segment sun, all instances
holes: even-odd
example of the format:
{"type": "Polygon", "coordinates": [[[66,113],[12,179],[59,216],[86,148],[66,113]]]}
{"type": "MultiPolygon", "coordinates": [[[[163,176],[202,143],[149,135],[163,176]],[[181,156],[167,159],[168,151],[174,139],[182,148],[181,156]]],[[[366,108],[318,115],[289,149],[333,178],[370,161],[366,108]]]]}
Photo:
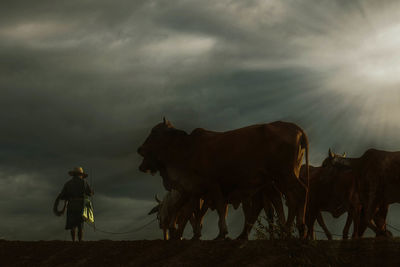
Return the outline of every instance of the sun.
{"type": "Polygon", "coordinates": [[[355,74],[369,82],[374,86],[378,86],[382,89],[400,84],[400,24],[377,30],[377,32],[372,32],[370,36],[366,36],[366,38],[361,40],[359,46],[354,48],[354,56],[352,57],[354,61],[354,70],[355,74]]]}

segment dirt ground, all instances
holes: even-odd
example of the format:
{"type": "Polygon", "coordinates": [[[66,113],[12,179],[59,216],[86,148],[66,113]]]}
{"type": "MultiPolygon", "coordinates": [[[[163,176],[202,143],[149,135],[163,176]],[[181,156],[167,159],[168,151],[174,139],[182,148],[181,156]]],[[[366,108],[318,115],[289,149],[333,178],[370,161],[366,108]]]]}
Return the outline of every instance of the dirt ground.
{"type": "Polygon", "coordinates": [[[158,240],[128,241],[89,241],[85,242],[49,241],[26,242],[22,241],[0,241],[0,266],[116,266],[250,266],[400,266],[400,239],[382,240],[368,239],[353,241],[310,241],[290,240],[264,241],[260,240],[250,241],[167,241],[158,240]]]}

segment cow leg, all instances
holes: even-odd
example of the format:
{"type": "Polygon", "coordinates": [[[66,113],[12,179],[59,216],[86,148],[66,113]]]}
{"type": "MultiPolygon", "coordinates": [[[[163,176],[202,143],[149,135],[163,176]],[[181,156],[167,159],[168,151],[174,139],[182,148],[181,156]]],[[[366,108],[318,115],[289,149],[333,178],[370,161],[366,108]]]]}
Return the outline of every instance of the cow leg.
{"type": "Polygon", "coordinates": [[[373,221],[374,214],[376,210],[376,205],[366,205],[364,211],[364,223],[372,230],[377,234],[380,232],[378,228],[373,221]]]}
{"type": "Polygon", "coordinates": [[[190,217],[189,221],[192,227],[193,231],[193,236],[191,240],[199,240],[199,239],[201,235],[201,230],[199,230],[199,228],[197,224],[197,220],[195,215],[194,214],[190,217]]]}
{"type": "Polygon", "coordinates": [[[265,202],[272,202],[272,204],[276,212],[278,217],[278,221],[281,227],[285,225],[285,215],[283,206],[281,193],[279,192],[274,188],[273,189],[273,190],[268,191],[268,198],[264,196],[263,200],[264,204],[264,210],[267,204],[268,206],[269,204],[265,202]]]}
{"type": "Polygon", "coordinates": [[[306,206],[305,205],[301,200],[299,205],[297,202],[296,209],[297,212],[296,217],[296,224],[299,234],[299,238],[303,239],[306,237],[305,226],[305,210],[306,206]]]}
{"type": "Polygon", "coordinates": [[[314,231],[314,226],[316,218],[316,212],[314,211],[312,212],[308,212],[307,214],[307,218],[306,222],[307,226],[307,231],[306,238],[312,240],[316,239],[315,238],[314,231]]]}
{"type": "Polygon", "coordinates": [[[332,240],[332,235],[326,225],[322,216],[321,212],[319,211],[317,215],[317,221],[319,225],[320,225],[328,239],[328,240],[332,240]]]}
{"type": "Polygon", "coordinates": [[[371,177],[367,175],[363,178],[368,182],[368,187],[365,189],[363,197],[362,206],[364,210],[364,221],[368,227],[372,230],[377,234],[379,233],[379,229],[378,229],[373,221],[374,216],[378,207],[378,204],[376,191],[378,187],[377,181],[379,180],[378,177],[371,177]]]}
{"type": "Polygon", "coordinates": [[[168,235],[168,240],[173,240],[178,239],[177,235],[177,231],[176,227],[169,227],[168,229],[169,237],[168,235]]]}
{"type": "Polygon", "coordinates": [[[349,218],[349,216],[351,216],[353,223],[353,232],[352,239],[356,239],[359,238],[359,232],[360,232],[359,228],[360,226],[361,208],[358,204],[356,207],[351,206],[348,213],[348,218],[347,218],[345,227],[343,231],[343,238],[345,238],[344,234],[346,229],[347,233],[348,233],[348,229],[350,226],[351,222],[352,221],[348,222],[349,218]],[[347,225],[347,230],[346,228],[347,225]]]}
{"type": "Polygon", "coordinates": [[[264,210],[267,218],[268,224],[268,230],[270,237],[270,239],[274,239],[274,209],[271,202],[267,200],[264,198],[265,201],[263,202],[264,204],[264,210]]]}
{"type": "Polygon", "coordinates": [[[221,205],[217,205],[217,210],[219,218],[218,225],[219,229],[219,233],[215,240],[221,240],[225,239],[225,238],[228,233],[226,221],[226,218],[228,210],[228,206],[227,204],[223,204],[221,205]]]}
{"type": "Polygon", "coordinates": [[[241,240],[246,240],[248,239],[248,235],[251,228],[250,223],[250,219],[252,211],[252,202],[250,198],[242,201],[242,208],[244,215],[244,224],[243,229],[241,233],[236,239],[241,240]]]}
{"type": "Polygon", "coordinates": [[[200,209],[199,204],[200,206],[200,199],[195,197],[192,197],[184,206],[179,213],[179,215],[177,218],[177,223],[178,227],[176,232],[175,235],[175,239],[182,239],[183,233],[188,221],[191,220],[192,227],[195,233],[196,229],[196,225],[194,217],[194,214],[200,209]]]}
{"type": "Polygon", "coordinates": [[[198,216],[200,212],[201,206],[201,201],[203,201],[199,198],[200,199],[196,199],[194,204],[195,206],[195,208],[193,212],[191,217],[190,217],[189,221],[192,227],[193,231],[193,235],[192,240],[199,240],[201,235],[201,226],[199,221],[198,216]]]}
{"type": "Polygon", "coordinates": [[[387,204],[381,204],[378,211],[375,215],[374,217],[374,221],[378,229],[378,233],[375,235],[380,236],[391,236],[391,234],[386,228],[386,219],[389,205],[387,204]]]}
{"type": "MultiPolygon", "coordinates": [[[[348,238],[349,229],[353,220],[353,216],[349,211],[347,214],[346,222],[342,232],[342,238],[345,240],[349,239],[348,238]]],[[[356,232],[354,228],[356,227],[354,225],[353,228],[353,239],[354,237],[356,232]]]]}
{"type": "MultiPolygon", "coordinates": [[[[295,217],[295,211],[293,209],[289,208],[288,209],[288,216],[284,229],[285,230],[285,234],[290,237],[291,236],[292,228],[295,217]]],[[[287,205],[290,206],[290,205],[291,204],[287,205]]]]}
{"type": "Polygon", "coordinates": [[[364,208],[361,212],[361,216],[359,230],[358,232],[360,237],[363,235],[367,227],[370,227],[375,233],[377,237],[380,236],[392,236],[391,232],[386,229],[386,218],[388,210],[388,204],[381,204],[376,212],[376,208],[373,216],[373,220],[376,227],[376,230],[367,223],[367,218],[366,220],[365,216],[364,208]]]}
{"type": "Polygon", "coordinates": [[[257,193],[256,195],[243,201],[242,202],[242,207],[244,214],[245,219],[243,228],[242,232],[237,238],[237,239],[242,240],[248,240],[248,236],[251,231],[252,228],[260,213],[262,208],[261,197],[262,197],[260,193],[257,193]]]}
{"type": "Polygon", "coordinates": [[[168,235],[168,230],[164,228],[163,231],[163,238],[164,240],[168,240],[169,236],[168,235]]]}
{"type": "Polygon", "coordinates": [[[365,218],[365,214],[364,209],[361,209],[360,213],[360,217],[358,231],[358,236],[361,237],[362,237],[365,232],[367,228],[367,224],[365,218]]]}
{"type": "Polygon", "coordinates": [[[202,227],[203,219],[209,207],[208,203],[207,203],[201,199],[199,201],[200,209],[194,213],[194,215],[195,225],[193,229],[194,235],[192,239],[193,240],[199,240],[201,236],[202,227]]]}
{"type": "Polygon", "coordinates": [[[213,202],[216,208],[219,217],[218,224],[219,229],[219,233],[215,240],[224,240],[228,232],[226,221],[226,217],[228,209],[228,206],[225,201],[222,194],[221,190],[220,190],[219,186],[212,187],[211,194],[213,198],[213,202]]]}
{"type": "Polygon", "coordinates": [[[174,234],[174,239],[181,240],[183,235],[183,233],[188,221],[189,221],[192,214],[187,215],[185,214],[180,216],[179,216],[177,220],[177,224],[178,226],[174,234]]]}
{"type": "Polygon", "coordinates": [[[170,237],[168,238],[175,240],[181,240],[183,232],[191,213],[193,212],[193,208],[190,206],[193,200],[186,194],[181,194],[181,196],[175,204],[169,211],[169,215],[170,219],[168,228],[170,237]]]}
{"type": "Polygon", "coordinates": [[[302,240],[306,237],[305,226],[305,216],[307,200],[308,196],[307,195],[307,189],[304,184],[301,183],[294,174],[293,174],[290,180],[291,182],[288,187],[287,194],[286,194],[289,206],[288,207],[288,219],[286,223],[287,229],[291,229],[294,220],[294,216],[296,216],[296,225],[299,232],[299,236],[302,240]]]}

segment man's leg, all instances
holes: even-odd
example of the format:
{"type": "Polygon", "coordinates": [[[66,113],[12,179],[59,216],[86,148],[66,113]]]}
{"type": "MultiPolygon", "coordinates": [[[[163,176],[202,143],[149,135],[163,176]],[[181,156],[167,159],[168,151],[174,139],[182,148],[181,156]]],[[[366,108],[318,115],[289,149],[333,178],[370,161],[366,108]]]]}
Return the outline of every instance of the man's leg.
{"type": "Polygon", "coordinates": [[[75,237],[76,227],[73,227],[73,229],[72,227],[70,231],[71,235],[72,241],[75,241],[75,237]]]}
{"type": "Polygon", "coordinates": [[[78,225],[78,240],[81,241],[82,241],[83,235],[83,224],[84,223],[78,225]]]}

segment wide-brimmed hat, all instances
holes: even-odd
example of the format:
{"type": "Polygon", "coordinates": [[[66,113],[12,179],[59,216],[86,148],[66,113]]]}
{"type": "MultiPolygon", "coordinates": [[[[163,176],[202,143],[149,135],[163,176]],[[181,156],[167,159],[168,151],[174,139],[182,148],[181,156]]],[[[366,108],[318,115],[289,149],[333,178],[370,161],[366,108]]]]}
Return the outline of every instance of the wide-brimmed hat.
{"type": "Polygon", "coordinates": [[[84,173],[83,168],[81,167],[75,167],[73,170],[68,172],[69,175],[72,176],[80,175],[81,176],[84,178],[88,177],[88,174],[84,173]]]}

